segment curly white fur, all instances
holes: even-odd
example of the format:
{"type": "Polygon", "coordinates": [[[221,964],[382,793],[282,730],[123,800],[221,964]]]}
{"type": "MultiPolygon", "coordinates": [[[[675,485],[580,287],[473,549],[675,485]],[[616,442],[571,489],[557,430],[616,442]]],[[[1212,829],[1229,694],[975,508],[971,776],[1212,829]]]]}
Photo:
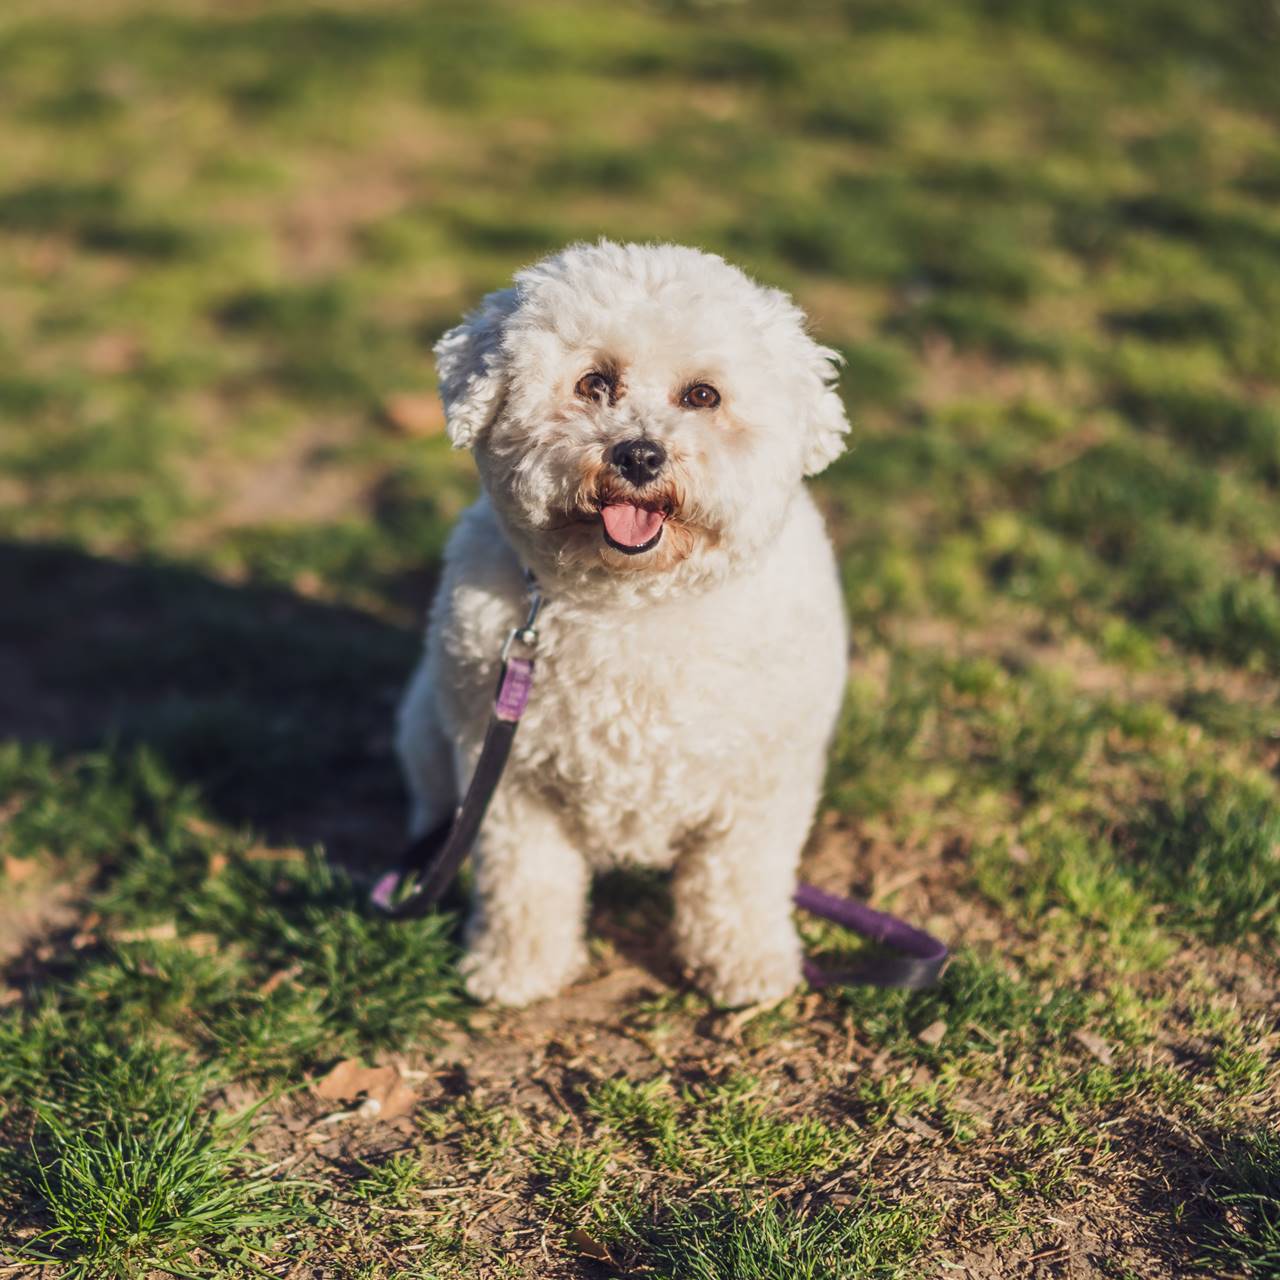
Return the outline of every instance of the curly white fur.
{"type": "Polygon", "coordinates": [[[675,939],[710,995],[729,1005],[777,999],[799,983],[801,952],[789,911],[798,860],[820,792],[825,750],[845,685],[846,637],[836,569],[828,538],[802,481],[839,455],[848,425],[834,385],[836,355],[807,336],[802,315],[783,293],[761,287],[718,257],[684,247],[578,244],[517,274],[514,288],[494,294],[436,346],[450,436],[476,458],[486,494],[461,519],[447,549],[443,579],[430,614],[425,655],[400,708],[398,747],[412,799],[411,835],[448,817],[475,764],[492,699],[499,649],[526,606],[521,567],[533,569],[545,593],[534,692],[474,854],[476,894],[464,968],[472,995],[517,1005],[554,994],[584,963],[584,923],[591,872],[622,863],[674,870],[675,939]],[[643,495],[661,502],[668,517],[654,549],[626,555],[605,541],[598,507],[629,491],[609,459],[617,442],[638,438],[662,444],[668,465],[643,495]],[[584,375],[599,369],[613,382],[613,394],[590,398],[574,392],[584,375]],[[694,383],[711,384],[722,398],[715,408],[690,408],[681,396],[694,383]]]}

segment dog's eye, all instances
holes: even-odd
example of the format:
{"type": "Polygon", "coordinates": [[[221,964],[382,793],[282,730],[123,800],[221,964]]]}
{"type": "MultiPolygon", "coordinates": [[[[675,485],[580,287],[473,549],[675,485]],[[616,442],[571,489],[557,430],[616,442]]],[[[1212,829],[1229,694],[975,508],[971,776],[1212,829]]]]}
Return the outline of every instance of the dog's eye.
{"type": "Polygon", "coordinates": [[[719,405],[721,398],[717,390],[709,384],[699,383],[689,388],[684,394],[682,402],[686,407],[698,409],[711,409],[719,405]]]}
{"type": "Polygon", "coordinates": [[[603,401],[609,398],[612,390],[612,383],[607,376],[597,371],[593,371],[580,378],[575,387],[575,394],[581,398],[596,401],[603,401]]]}

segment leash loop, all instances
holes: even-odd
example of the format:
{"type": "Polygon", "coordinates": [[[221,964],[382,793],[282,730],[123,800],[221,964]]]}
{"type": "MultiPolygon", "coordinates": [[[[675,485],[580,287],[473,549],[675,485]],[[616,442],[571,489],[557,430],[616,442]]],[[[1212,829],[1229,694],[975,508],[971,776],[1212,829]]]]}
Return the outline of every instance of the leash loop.
{"type": "Polygon", "coordinates": [[[917,990],[932,986],[938,981],[949,955],[948,947],[942,941],[894,916],[859,902],[827,893],[809,884],[800,883],[792,900],[800,910],[839,925],[899,954],[873,958],[851,969],[827,970],[808,958],[803,964],[806,980],[816,988],[835,985],[860,985],[917,990]]]}

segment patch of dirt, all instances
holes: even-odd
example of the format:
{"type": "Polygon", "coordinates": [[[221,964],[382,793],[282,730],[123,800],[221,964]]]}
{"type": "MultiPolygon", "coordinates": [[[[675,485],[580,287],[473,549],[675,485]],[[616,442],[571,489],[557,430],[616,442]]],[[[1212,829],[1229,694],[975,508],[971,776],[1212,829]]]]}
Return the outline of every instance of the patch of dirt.
{"type": "Polygon", "coordinates": [[[185,524],[175,542],[181,550],[203,545],[227,530],[268,523],[307,524],[341,520],[368,508],[377,478],[375,471],[346,461],[331,461],[335,447],[349,443],[356,433],[369,427],[350,421],[315,422],[309,428],[291,431],[267,447],[257,446],[251,456],[214,447],[190,456],[181,470],[187,492],[208,514],[185,524]]]}
{"type": "Polygon", "coordinates": [[[274,244],[282,270],[292,280],[321,278],[347,268],[360,252],[362,231],[406,208],[428,202],[436,190],[443,161],[467,156],[467,138],[429,115],[400,103],[385,103],[376,115],[376,129],[367,131],[358,150],[315,151],[304,160],[305,167],[290,174],[288,194],[270,193],[254,197],[242,196],[221,201],[210,214],[219,224],[264,229],[274,244]]]}
{"type": "Polygon", "coordinates": [[[1083,638],[1071,633],[1047,634],[1043,617],[1033,610],[1004,605],[992,609],[981,624],[932,615],[899,619],[889,628],[889,637],[902,647],[938,651],[949,657],[991,657],[1012,670],[1025,670],[1033,666],[1069,672],[1074,686],[1087,695],[1119,694],[1129,698],[1168,700],[1191,691],[1214,691],[1238,702],[1275,702],[1275,680],[1239,669],[1214,666],[1193,655],[1179,654],[1176,669],[1136,669],[1108,660],[1083,638]]]}
{"type": "MultiPolygon", "coordinates": [[[[0,945],[0,966],[6,966],[39,940],[71,927],[81,915],[79,899],[84,887],[83,879],[73,882],[52,878],[44,864],[38,866],[34,861],[4,858],[0,862],[0,945]]],[[[16,988],[0,988],[0,1006],[9,1002],[10,992],[16,998],[16,988]]]]}
{"type": "Polygon", "coordinates": [[[932,334],[923,342],[919,360],[918,400],[929,410],[940,410],[963,400],[1014,401],[1027,399],[1067,407],[1082,404],[1091,392],[1091,382],[1081,370],[1057,371],[1040,365],[998,363],[980,354],[960,351],[946,337],[932,334]]]}
{"type": "MultiPolygon", "coordinates": [[[[695,1088],[740,1072],[767,1082],[770,1111],[790,1121],[812,1116],[863,1130],[855,1159],[828,1178],[782,1180],[772,1193],[777,1201],[802,1212],[854,1203],[869,1186],[888,1202],[921,1196],[941,1215],[935,1238],[949,1259],[947,1272],[981,1280],[1079,1280],[1106,1275],[1110,1260],[1122,1257],[1129,1275],[1147,1280],[1199,1274],[1178,1232],[1162,1215],[1178,1196],[1157,1195],[1154,1181],[1174,1179],[1188,1192],[1196,1164],[1152,1138],[1162,1122],[1142,1108],[1116,1114],[1115,1145],[1074,1170],[1071,1182],[1035,1222],[1019,1220],[1017,1201],[992,1188],[1013,1183],[1027,1162],[1018,1134],[1042,1114],[1035,1101],[1006,1091],[1001,1081],[967,1081],[950,1105],[973,1116],[978,1136],[961,1144],[946,1135],[944,1119],[926,1102],[879,1130],[859,1096],[862,1085],[904,1078],[926,1088],[938,1080],[927,1068],[905,1066],[864,1042],[836,1002],[818,994],[801,997],[785,1033],[757,1043],[742,1020],[718,1013],[674,1022],[660,1034],[635,1024],[635,1000],[650,988],[646,977],[625,967],[596,976],[536,1010],[482,1015],[479,1034],[452,1039],[426,1064],[417,1127],[406,1118],[387,1125],[353,1119],[324,1130],[313,1100],[299,1101],[260,1138],[262,1149],[296,1176],[342,1180],[395,1152],[417,1150],[432,1174],[424,1203],[463,1228],[466,1240],[494,1249],[522,1276],[582,1277],[584,1267],[536,1201],[544,1182],[529,1158],[534,1151],[594,1133],[583,1103],[583,1089],[622,1074],[636,1081],[667,1073],[677,1088],[695,1088]],[[476,1152],[468,1135],[445,1122],[445,1136],[432,1140],[432,1116],[447,1117],[459,1101],[494,1115],[518,1117],[519,1131],[511,1147],[492,1160],[476,1152]],[[982,1223],[1004,1210],[1011,1232],[994,1240],[982,1223]]],[[[653,1173],[623,1159],[615,1176],[644,1183],[653,1173]]],[[[319,1278],[327,1272],[319,1265],[294,1274],[319,1278]]]]}

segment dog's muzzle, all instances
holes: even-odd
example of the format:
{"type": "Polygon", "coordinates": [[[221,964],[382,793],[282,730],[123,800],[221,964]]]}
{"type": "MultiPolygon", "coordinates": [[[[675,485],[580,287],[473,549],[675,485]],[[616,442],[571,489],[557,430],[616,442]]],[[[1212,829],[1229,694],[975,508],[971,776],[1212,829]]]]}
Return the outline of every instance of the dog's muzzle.
{"type": "Polygon", "coordinates": [[[662,536],[664,522],[671,509],[668,498],[654,499],[652,487],[667,466],[667,452],[659,442],[645,438],[635,438],[616,443],[608,451],[606,460],[625,485],[611,484],[607,486],[609,492],[600,499],[599,510],[605,542],[615,550],[627,555],[639,555],[656,547],[662,536]],[[631,497],[627,489],[636,491],[631,497]]]}

